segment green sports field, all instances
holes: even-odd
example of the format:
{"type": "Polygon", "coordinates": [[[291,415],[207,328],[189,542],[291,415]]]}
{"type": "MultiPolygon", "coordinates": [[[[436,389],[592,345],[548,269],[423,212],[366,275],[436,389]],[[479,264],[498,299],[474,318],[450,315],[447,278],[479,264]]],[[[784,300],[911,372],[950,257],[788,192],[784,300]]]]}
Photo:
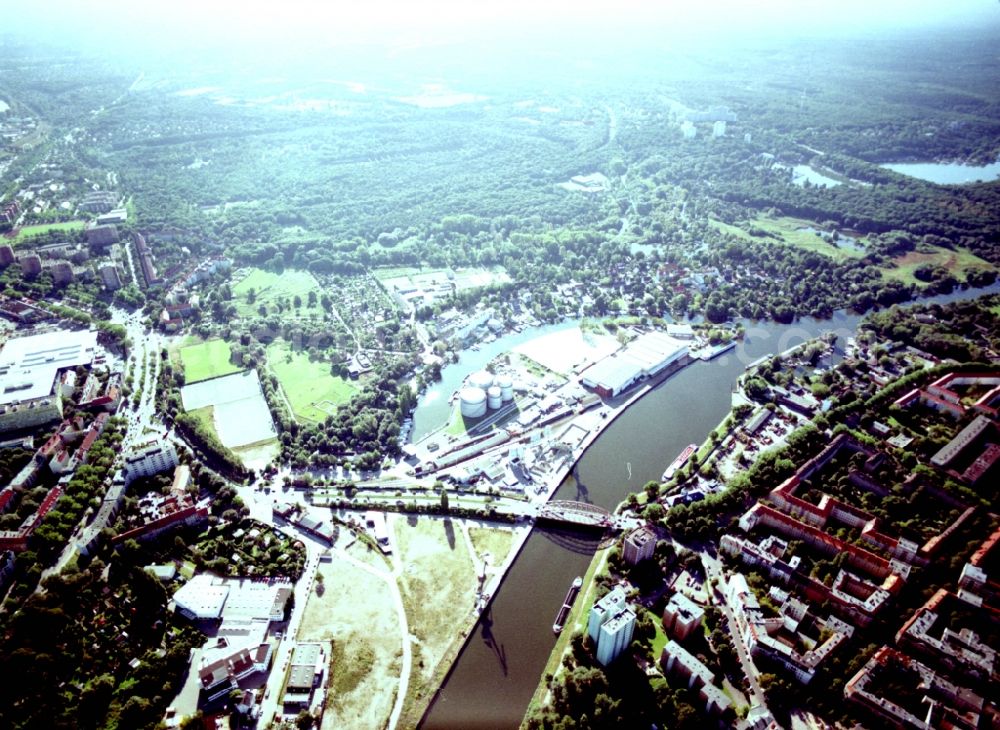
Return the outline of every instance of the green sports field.
{"type": "Polygon", "coordinates": [[[279,341],[271,344],[267,349],[268,365],[277,378],[297,420],[321,421],[336,411],[336,406],[349,400],[359,391],[353,382],[330,374],[330,363],[326,361],[311,361],[304,352],[292,352],[288,343],[279,341]]]}
{"type": "Polygon", "coordinates": [[[13,242],[18,243],[30,236],[45,233],[51,231],[67,231],[82,230],[85,225],[85,221],[69,221],[55,223],[31,225],[20,228],[13,242]]]}
{"type": "Polygon", "coordinates": [[[220,338],[182,347],[179,351],[184,370],[185,382],[192,383],[237,372],[241,369],[230,362],[231,352],[229,344],[220,338]]]}

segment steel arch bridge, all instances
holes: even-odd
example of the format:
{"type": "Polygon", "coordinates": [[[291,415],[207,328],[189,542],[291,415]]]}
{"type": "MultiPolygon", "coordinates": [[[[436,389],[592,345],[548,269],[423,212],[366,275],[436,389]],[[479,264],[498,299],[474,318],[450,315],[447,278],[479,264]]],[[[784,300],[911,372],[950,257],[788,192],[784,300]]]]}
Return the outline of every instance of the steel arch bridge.
{"type": "Polygon", "coordinates": [[[546,503],[540,511],[539,517],[551,521],[584,526],[609,528],[613,527],[613,518],[609,511],[601,506],[583,502],[573,501],[562,501],[558,500],[546,503]]]}

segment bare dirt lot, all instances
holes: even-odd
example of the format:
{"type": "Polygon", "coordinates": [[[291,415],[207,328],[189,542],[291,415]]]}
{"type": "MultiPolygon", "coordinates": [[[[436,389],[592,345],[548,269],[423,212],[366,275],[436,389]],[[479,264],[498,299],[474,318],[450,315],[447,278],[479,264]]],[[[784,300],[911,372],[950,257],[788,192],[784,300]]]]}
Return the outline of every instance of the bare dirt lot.
{"type": "Polygon", "coordinates": [[[323,564],[318,568],[323,580],[310,598],[298,637],[301,641],[329,640],[333,642],[328,706],[323,719],[323,728],[366,728],[382,727],[388,719],[394,699],[400,670],[401,638],[397,615],[387,581],[358,566],[335,557],[333,563],[323,564]]]}
{"type": "Polygon", "coordinates": [[[411,633],[417,640],[413,647],[413,664],[407,700],[399,726],[408,727],[415,725],[435,688],[439,666],[453,646],[460,646],[462,639],[459,628],[469,629],[473,625],[477,580],[475,569],[459,524],[452,520],[426,516],[417,518],[400,519],[395,522],[395,531],[400,551],[401,567],[400,584],[411,633]]]}

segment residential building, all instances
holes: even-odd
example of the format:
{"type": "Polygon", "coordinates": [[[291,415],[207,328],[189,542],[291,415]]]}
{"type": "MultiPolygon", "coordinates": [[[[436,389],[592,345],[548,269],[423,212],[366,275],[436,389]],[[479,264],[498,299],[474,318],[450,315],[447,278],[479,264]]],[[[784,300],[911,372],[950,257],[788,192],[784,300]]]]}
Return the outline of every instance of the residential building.
{"type": "Polygon", "coordinates": [[[1000,527],[990,535],[990,536],[976,551],[963,568],[959,581],[959,595],[968,603],[978,606],[1000,606],[1000,576],[997,571],[1000,554],[1000,527]]]}
{"type": "MultiPolygon", "coordinates": [[[[117,545],[130,539],[142,541],[153,539],[166,531],[177,529],[183,526],[193,526],[207,521],[209,514],[208,505],[196,503],[194,497],[181,489],[171,489],[170,494],[164,495],[152,492],[139,499],[138,504],[139,516],[135,519],[131,519],[131,528],[113,538],[112,543],[117,545]]],[[[178,466],[175,471],[183,470],[187,467],[178,466]]],[[[126,474],[126,485],[131,483],[126,474]]],[[[175,473],[175,484],[179,484],[175,473]]]]}
{"type": "Polygon", "coordinates": [[[42,265],[40,257],[36,254],[29,254],[19,258],[19,262],[24,276],[31,278],[36,277],[42,273],[42,265]]]}
{"type": "Polygon", "coordinates": [[[99,543],[100,536],[105,529],[111,527],[112,522],[117,515],[124,500],[126,488],[123,474],[119,471],[115,475],[112,482],[93,521],[84,530],[76,542],[77,548],[82,555],[89,556],[99,543]]]}
{"type": "Polygon", "coordinates": [[[53,283],[57,286],[65,286],[72,283],[74,279],[74,272],[73,267],[69,261],[60,260],[54,262],[48,267],[53,279],[53,283]]]}
{"type": "Polygon", "coordinates": [[[125,457],[125,481],[129,484],[137,478],[151,476],[168,470],[178,465],[178,457],[174,445],[168,441],[161,441],[148,444],[125,457]]]}
{"type": "Polygon", "coordinates": [[[0,590],[5,590],[9,581],[13,574],[15,566],[15,555],[13,551],[8,550],[0,553],[0,590]]]}
{"type": "Polygon", "coordinates": [[[732,702],[722,689],[716,686],[714,676],[711,670],[683,647],[675,641],[668,641],[660,657],[660,664],[665,672],[686,681],[688,688],[697,690],[700,698],[705,704],[705,709],[709,714],[722,715],[732,708],[732,702]]]}
{"type": "Polygon", "coordinates": [[[28,543],[33,533],[44,518],[54,507],[62,495],[63,491],[62,487],[58,485],[49,490],[38,509],[24,521],[18,530],[0,531],[0,552],[8,550],[16,552],[21,552],[27,549],[28,543]]]}
{"type": "Polygon", "coordinates": [[[105,213],[115,208],[121,200],[120,194],[112,191],[99,190],[87,193],[78,205],[79,210],[92,213],[105,213]]]}
{"type": "Polygon", "coordinates": [[[105,263],[99,267],[99,276],[105,288],[109,291],[116,291],[122,287],[122,280],[117,266],[113,263],[105,263]]]}
{"type": "Polygon", "coordinates": [[[103,248],[119,242],[120,238],[118,230],[115,225],[99,225],[93,222],[85,230],[85,234],[88,245],[94,248],[103,248]]]}
{"type": "Polygon", "coordinates": [[[998,680],[997,648],[984,642],[977,630],[982,625],[989,626],[1000,623],[1000,611],[984,606],[974,607],[946,589],[941,589],[915,612],[896,634],[896,643],[903,650],[927,656],[931,664],[938,664],[975,685],[998,680]],[[979,625],[967,625],[961,617],[965,617],[979,625]]]}
{"type": "Polygon", "coordinates": [[[704,609],[682,593],[674,593],[666,605],[662,618],[664,630],[672,637],[679,641],[685,641],[695,630],[700,628],[704,615],[704,609]]]}
{"type": "Polygon", "coordinates": [[[806,685],[811,681],[820,665],[837,647],[853,635],[853,627],[832,617],[826,620],[812,622],[827,630],[827,638],[806,649],[797,638],[801,627],[809,613],[807,604],[793,597],[786,597],[781,606],[778,617],[766,617],[742,573],[735,573],[730,579],[726,588],[726,599],[739,629],[739,639],[751,656],[764,656],[783,665],[799,681],[806,685]]]}
{"type": "Polygon", "coordinates": [[[591,610],[588,625],[588,634],[595,645],[595,654],[598,662],[606,666],[615,660],[630,644],[634,630],[636,615],[627,604],[625,590],[620,586],[616,586],[613,590],[595,603],[591,610]]]}
{"type": "Polygon", "coordinates": [[[844,691],[845,697],[893,726],[928,730],[932,728],[952,728],[964,730],[974,730],[981,727],[995,727],[998,721],[995,709],[987,706],[983,697],[942,677],[927,666],[903,653],[888,647],[882,647],[847,684],[844,691]]]}
{"type": "Polygon", "coordinates": [[[946,468],[979,439],[993,429],[993,422],[984,415],[980,414],[968,425],[964,428],[946,445],[939,450],[931,459],[932,464],[939,467],[946,468]]]}
{"type": "Polygon", "coordinates": [[[623,548],[623,559],[627,564],[634,565],[653,556],[656,543],[656,534],[649,526],[643,525],[628,533],[624,539],[623,548]]]}

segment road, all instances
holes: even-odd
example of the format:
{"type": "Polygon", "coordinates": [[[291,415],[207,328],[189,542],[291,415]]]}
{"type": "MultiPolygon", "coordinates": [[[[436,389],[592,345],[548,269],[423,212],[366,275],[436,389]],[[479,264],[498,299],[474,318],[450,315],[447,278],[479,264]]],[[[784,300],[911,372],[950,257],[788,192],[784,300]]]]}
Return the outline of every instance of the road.
{"type": "MultiPolygon", "coordinates": [[[[750,686],[753,705],[767,708],[766,697],[759,683],[758,671],[749,654],[740,636],[739,628],[734,615],[725,600],[714,600],[726,617],[729,633],[733,640],[741,666],[750,686]]],[[[703,551],[700,555],[706,574],[706,583],[717,585],[721,592],[726,584],[726,579],[721,562],[716,558],[703,551]]],[[[708,593],[709,597],[713,598],[713,593],[709,588],[708,593]]]]}
{"type": "MultiPolygon", "coordinates": [[[[301,624],[308,598],[314,588],[321,550],[320,546],[309,540],[301,540],[306,545],[307,555],[306,564],[300,578],[294,585],[295,602],[283,638],[275,651],[271,669],[266,682],[265,696],[261,704],[260,727],[267,727],[278,712],[282,689],[297,635],[301,624]]],[[[287,533],[295,539],[302,539],[297,534],[287,533]]]]}
{"type": "MultiPolygon", "coordinates": [[[[123,367],[123,383],[131,374],[133,378],[133,393],[141,393],[139,405],[134,407],[134,397],[123,398],[116,415],[126,420],[126,430],[119,455],[119,459],[133,447],[149,439],[150,431],[164,431],[163,427],[156,416],[155,407],[156,384],[160,376],[161,368],[160,352],[163,342],[162,336],[157,333],[147,331],[141,310],[132,313],[113,306],[111,319],[115,323],[125,326],[131,346],[123,367]]],[[[76,540],[85,526],[85,520],[81,520],[53,566],[43,571],[39,585],[49,576],[60,572],[77,554],[76,540]]]]}

